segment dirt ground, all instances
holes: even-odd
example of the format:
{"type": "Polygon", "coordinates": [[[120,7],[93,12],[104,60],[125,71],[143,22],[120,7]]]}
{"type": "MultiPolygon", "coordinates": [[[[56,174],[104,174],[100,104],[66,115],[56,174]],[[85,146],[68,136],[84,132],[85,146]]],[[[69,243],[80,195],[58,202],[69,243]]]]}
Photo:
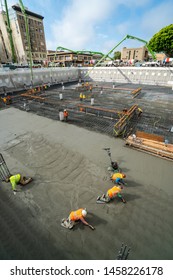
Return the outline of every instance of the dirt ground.
{"type": "Polygon", "coordinates": [[[18,187],[19,192],[14,196],[9,183],[0,182],[0,259],[58,259],[87,259],[91,260],[102,259],[116,259],[122,243],[131,248],[129,259],[152,259],[173,259],[173,218],[173,212],[172,201],[173,197],[172,178],[172,162],[162,159],[125,147],[123,140],[115,138],[79,127],[40,116],[13,108],[0,111],[0,151],[3,155],[12,174],[19,172],[34,177],[33,182],[23,188],[18,187]],[[127,185],[123,190],[123,194],[128,203],[124,204],[117,199],[107,204],[96,204],[96,198],[112,186],[107,169],[109,165],[109,158],[103,148],[110,147],[113,159],[118,161],[121,168],[127,175],[127,185]],[[72,230],[63,229],[60,224],[62,218],[67,217],[71,210],[75,210],[81,207],[86,207],[88,211],[87,219],[95,228],[95,232],[80,223],[72,230]]]}

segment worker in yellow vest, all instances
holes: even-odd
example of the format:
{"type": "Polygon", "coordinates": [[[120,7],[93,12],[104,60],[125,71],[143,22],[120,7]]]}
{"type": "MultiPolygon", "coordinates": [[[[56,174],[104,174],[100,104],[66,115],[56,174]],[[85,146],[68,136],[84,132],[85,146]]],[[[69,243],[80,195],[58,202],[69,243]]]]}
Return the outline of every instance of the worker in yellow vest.
{"type": "Polygon", "coordinates": [[[16,186],[19,184],[23,186],[27,184],[33,180],[32,178],[27,178],[23,176],[20,174],[15,174],[17,175],[12,175],[7,178],[6,181],[6,182],[10,182],[12,187],[12,189],[14,193],[15,195],[16,193],[16,186]]]}
{"type": "Polygon", "coordinates": [[[137,109],[138,113],[138,117],[140,117],[143,112],[143,110],[142,109],[138,107],[137,109]]]}
{"type": "Polygon", "coordinates": [[[120,184],[125,185],[126,185],[126,182],[122,179],[126,178],[126,175],[123,173],[113,173],[110,178],[112,182],[113,181],[115,184],[122,185],[120,184]]]}
{"type": "Polygon", "coordinates": [[[123,203],[126,203],[126,200],[122,197],[121,192],[121,191],[123,187],[115,185],[116,186],[114,186],[107,191],[107,193],[97,197],[97,203],[107,203],[109,202],[116,197],[119,197],[123,203]]]}
{"type": "Polygon", "coordinates": [[[80,101],[83,101],[83,94],[81,92],[79,97],[80,99],[80,101]]]}
{"type": "Polygon", "coordinates": [[[87,214],[87,210],[83,208],[81,208],[75,211],[72,211],[67,219],[62,219],[61,225],[65,227],[66,228],[72,229],[76,223],[80,222],[80,221],[84,224],[88,226],[93,230],[94,230],[94,227],[89,224],[84,218],[85,218],[87,214]]]}

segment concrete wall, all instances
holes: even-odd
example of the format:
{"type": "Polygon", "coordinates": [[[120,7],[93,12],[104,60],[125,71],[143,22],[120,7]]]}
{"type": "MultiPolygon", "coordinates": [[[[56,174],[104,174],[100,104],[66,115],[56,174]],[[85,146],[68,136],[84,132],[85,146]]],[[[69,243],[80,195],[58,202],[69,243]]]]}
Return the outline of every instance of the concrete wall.
{"type": "Polygon", "coordinates": [[[33,86],[45,84],[49,83],[52,84],[65,83],[79,80],[79,72],[78,68],[41,68],[37,69],[33,69],[33,83],[31,83],[31,73],[30,69],[19,69],[8,71],[1,71],[0,74],[0,93],[3,93],[5,89],[6,92],[24,89],[26,85],[28,88],[32,84],[34,85],[33,86]]]}
{"type": "MultiPolygon", "coordinates": [[[[165,86],[172,86],[173,80],[173,68],[168,68],[164,67],[160,68],[148,67],[144,68],[140,67],[100,67],[93,70],[90,68],[47,68],[33,69],[34,78],[33,83],[34,86],[38,85],[42,85],[44,83],[56,84],[63,82],[65,83],[74,81],[78,81],[80,78],[85,81],[89,80],[94,81],[112,82],[126,83],[143,84],[147,84],[165,86]]],[[[30,69],[17,70],[7,71],[0,71],[0,92],[2,93],[5,89],[8,93],[8,91],[22,89],[26,86],[31,86],[31,74],[30,69]]]]}
{"type": "Polygon", "coordinates": [[[92,70],[88,68],[82,68],[80,72],[81,74],[81,78],[86,80],[89,79],[95,81],[101,81],[126,83],[143,84],[147,84],[165,86],[170,86],[170,81],[173,81],[173,68],[167,67],[114,67],[98,67],[100,68],[95,68],[92,70]]]}

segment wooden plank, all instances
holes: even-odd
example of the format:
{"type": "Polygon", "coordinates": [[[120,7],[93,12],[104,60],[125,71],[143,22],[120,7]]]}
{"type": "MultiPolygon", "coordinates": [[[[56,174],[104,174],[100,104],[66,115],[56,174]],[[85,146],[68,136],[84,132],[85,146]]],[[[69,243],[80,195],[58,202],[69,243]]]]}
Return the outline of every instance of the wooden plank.
{"type": "Polygon", "coordinates": [[[119,111],[108,109],[103,108],[99,107],[89,106],[90,105],[77,104],[77,107],[88,109],[92,109],[98,111],[108,112],[116,114],[125,114],[123,111],[119,111]]]}
{"type": "Polygon", "coordinates": [[[142,131],[136,131],[136,136],[139,138],[143,138],[156,141],[163,142],[164,142],[164,137],[159,135],[154,134],[150,134],[142,131]]]}
{"type": "Polygon", "coordinates": [[[173,160],[173,145],[171,144],[166,144],[163,142],[158,141],[150,140],[143,138],[133,138],[133,136],[129,136],[126,141],[126,145],[128,145],[137,149],[146,151],[147,152],[157,155],[173,160]]]}

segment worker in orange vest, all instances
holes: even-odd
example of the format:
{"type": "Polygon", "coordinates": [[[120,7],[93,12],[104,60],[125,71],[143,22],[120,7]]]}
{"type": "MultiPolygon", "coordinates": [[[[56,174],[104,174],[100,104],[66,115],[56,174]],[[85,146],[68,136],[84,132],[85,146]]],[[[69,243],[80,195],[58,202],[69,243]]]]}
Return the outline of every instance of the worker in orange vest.
{"type": "Polygon", "coordinates": [[[116,196],[120,198],[123,203],[126,203],[126,200],[122,197],[121,192],[121,191],[123,187],[122,186],[118,186],[116,185],[114,186],[110,189],[107,191],[106,196],[104,193],[102,196],[98,196],[97,199],[97,203],[107,203],[109,202],[116,197],[116,196]]]}
{"type": "Polygon", "coordinates": [[[68,120],[68,118],[69,114],[68,112],[65,108],[64,110],[64,118],[67,123],[68,120]]]}
{"type": "Polygon", "coordinates": [[[84,224],[88,226],[93,230],[96,229],[88,223],[84,218],[85,218],[87,214],[87,210],[83,208],[81,208],[75,211],[72,211],[67,219],[62,219],[61,225],[67,228],[72,229],[76,223],[80,221],[84,224]]]}
{"type": "Polygon", "coordinates": [[[113,181],[115,184],[122,185],[120,184],[126,185],[126,181],[125,183],[123,179],[127,177],[126,176],[124,173],[113,173],[110,178],[112,182],[113,181]]]}

